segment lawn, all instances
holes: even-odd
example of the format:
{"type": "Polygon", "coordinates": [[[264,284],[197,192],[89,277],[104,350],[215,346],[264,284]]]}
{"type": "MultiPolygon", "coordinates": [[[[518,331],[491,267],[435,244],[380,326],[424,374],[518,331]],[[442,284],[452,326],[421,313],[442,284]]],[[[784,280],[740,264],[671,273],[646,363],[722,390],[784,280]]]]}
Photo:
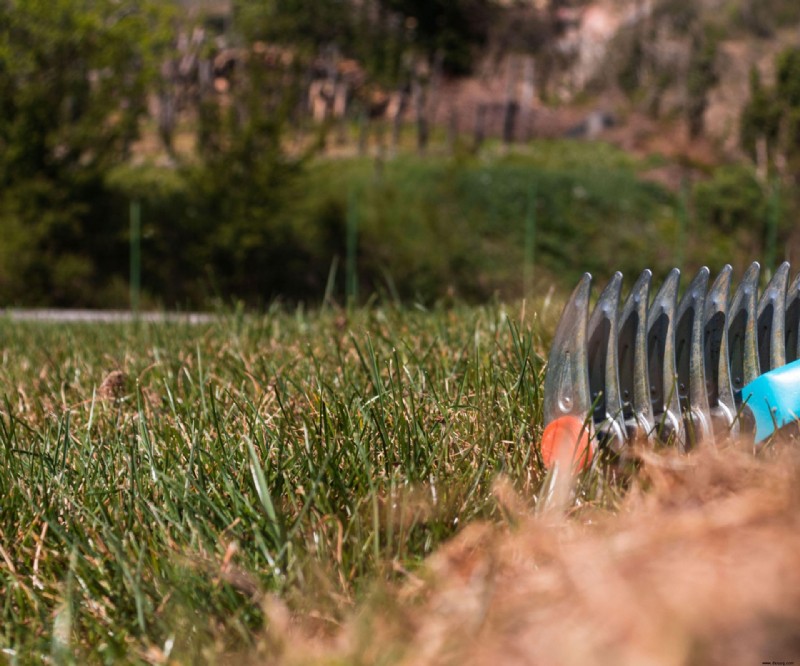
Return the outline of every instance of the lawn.
{"type": "MultiPolygon", "coordinates": [[[[51,658],[60,663],[175,659],[187,663],[255,645],[265,629],[264,600],[275,594],[293,609],[312,611],[332,628],[377,582],[402,577],[463,527],[478,519],[503,520],[504,513],[491,490],[500,474],[533,506],[544,476],[535,445],[540,432],[543,355],[539,319],[530,312],[495,305],[432,310],[379,307],[352,310],[286,311],[277,308],[261,316],[222,315],[211,324],[48,325],[0,321],[0,517],[2,628],[0,643],[10,664],[51,658]]],[[[550,329],[557,305],[539,304],[550,329]]]]}
{"type": "Polygon", "coordinates": [[[560,304],[543,299],[533,304],[410,308],[376,304],[367,309],[272,310],[262,315],[222,314],[208,324],[29,324],[0,320],[0,598],[2,602],[1,663],[267,664],[335,666],[346,664],[723,664],[795,659],[800,648],[800,462],[796,446],[769,445],[757,456],[735,441],[682,458],[641,451],[635,475],[603,463],[591,468],[558,506],[538,455],[545,350],[560,304]]]}

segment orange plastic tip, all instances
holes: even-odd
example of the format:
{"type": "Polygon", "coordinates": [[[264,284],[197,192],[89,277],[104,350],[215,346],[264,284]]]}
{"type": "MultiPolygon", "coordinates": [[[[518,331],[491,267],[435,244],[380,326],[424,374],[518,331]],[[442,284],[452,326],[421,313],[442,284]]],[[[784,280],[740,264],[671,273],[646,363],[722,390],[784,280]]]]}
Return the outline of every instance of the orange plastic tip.
{"type": "Polygon", "coordinates": [[[552,469],[557,462],[562,462],[562,468],[565,463],[570,463],[576,471],[584,470],[590,465],[593,453],[590,443],[590,434],[584,426],[584,422],[573,415],[565,415],[548,424],[543,433],[541,444],[541,453],[544,464],[548,469],[552,469]]]}

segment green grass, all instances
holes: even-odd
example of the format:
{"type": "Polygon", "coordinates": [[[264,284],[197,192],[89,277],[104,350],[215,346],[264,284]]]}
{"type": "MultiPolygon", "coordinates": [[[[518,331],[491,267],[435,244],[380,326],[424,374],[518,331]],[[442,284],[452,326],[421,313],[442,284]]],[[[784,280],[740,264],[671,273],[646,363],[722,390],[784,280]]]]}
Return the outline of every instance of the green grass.
{"type": "MultiPolygon", "coordinates": [[[[502,520],[504,514],[491,492],[494,479],[504,474],[532,504],[544,477],[534,445],[541,430],[542,345],[533,318],[495,306],[429,311],[391,308],[308,313],[274,311],[259,317],[223,316],[212,325],[49,325],[0,322],[0,604],[0,645],[9,664],[52,658],[57,663],[137,661],[167,652],[185,664],[253,646],[265,632],[264,598],[277,593],[298,611],[313,609],[326,622],[335,623],[374,583],[413,567],[462,526],[479,518],[502,520]]],[[[583,498],[598,497],[598,490],[586,489],[583,498]]]]}

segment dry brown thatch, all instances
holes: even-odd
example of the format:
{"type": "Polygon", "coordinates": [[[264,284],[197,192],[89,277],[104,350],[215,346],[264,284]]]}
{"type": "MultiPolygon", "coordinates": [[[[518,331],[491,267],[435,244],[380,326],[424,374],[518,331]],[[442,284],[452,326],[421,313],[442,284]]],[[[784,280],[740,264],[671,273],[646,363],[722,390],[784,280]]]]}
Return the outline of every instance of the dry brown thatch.
{"type": "Polygon", "coordinates": [[[280,636],[279,663],[516,664],[644,665],[800,663],[800,454],[788,450],[765,461],[736,450],[707,450],[685,458],[645,455],[643,469],[619,511],[565,518],[551,515],[521,516],[513,528],[486,524],[471,525],[427,562],[423,572],[396,591],[385,591],[368,602],[337,636],[323,640],[303,636],[302,622],[273,623],[272,637],[280,636]]]}

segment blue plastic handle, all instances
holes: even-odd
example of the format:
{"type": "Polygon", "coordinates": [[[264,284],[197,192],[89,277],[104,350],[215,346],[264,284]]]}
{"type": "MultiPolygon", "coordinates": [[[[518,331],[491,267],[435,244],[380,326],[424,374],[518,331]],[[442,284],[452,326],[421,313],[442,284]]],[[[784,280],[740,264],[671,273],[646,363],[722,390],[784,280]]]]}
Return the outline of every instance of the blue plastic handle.
{"type": "Polygon", "coordinates": [[[756,426],[755,441],[759,443],[766,439],[778,429],[800,418],[800,359],[759,376],[742,389],[742,397],[753,414],[756,426]]]}

